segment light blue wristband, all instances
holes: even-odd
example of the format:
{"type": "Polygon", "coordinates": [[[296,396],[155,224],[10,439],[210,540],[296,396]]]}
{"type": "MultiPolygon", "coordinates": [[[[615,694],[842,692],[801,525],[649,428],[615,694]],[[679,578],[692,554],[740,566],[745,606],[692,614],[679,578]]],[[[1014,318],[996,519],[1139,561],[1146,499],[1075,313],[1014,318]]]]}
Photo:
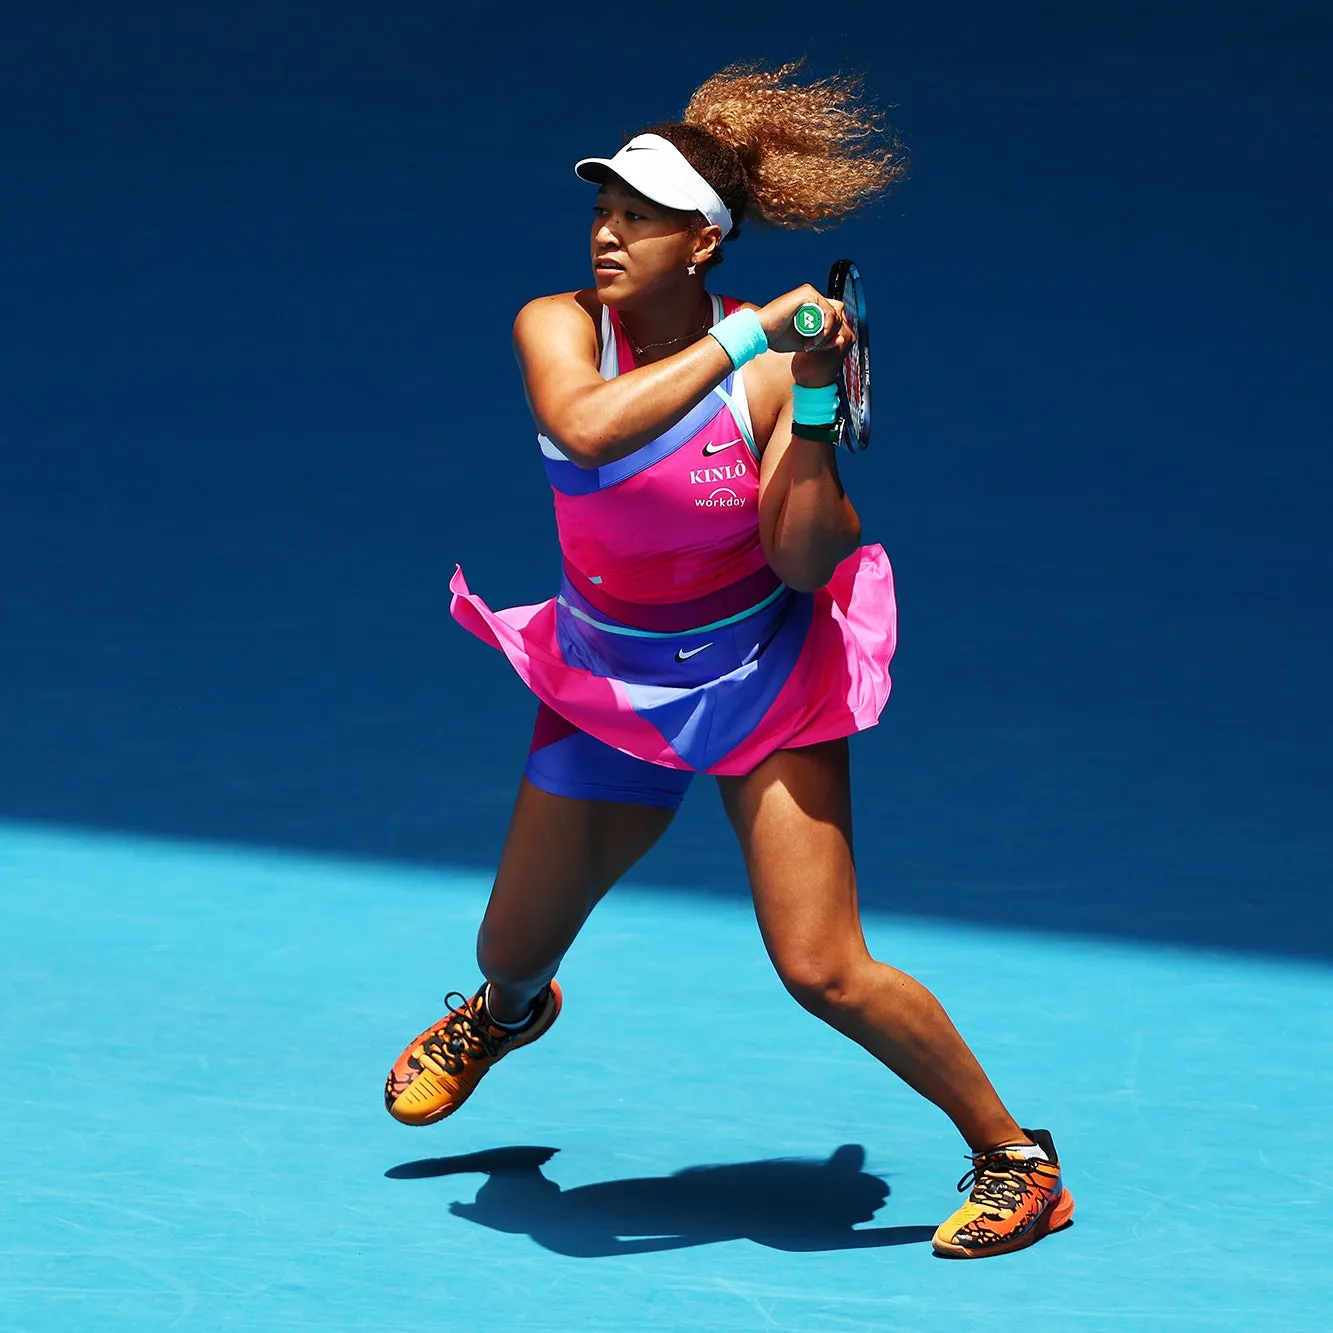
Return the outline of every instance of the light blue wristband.
{"type": "Polygon", "coordinates": [[[832,425],[837,419],[840,404],[837,383],[826,386],[809,387],[794,383],[792,389],[794,422],[812,426],[832,425]]]}
{"type": "Polygon", "coordinates": [[[727,352],[735,370],[769,349],[767,337],[756,312],[749,309],[741,309],[727,316],[708,331],[727,352]]]}

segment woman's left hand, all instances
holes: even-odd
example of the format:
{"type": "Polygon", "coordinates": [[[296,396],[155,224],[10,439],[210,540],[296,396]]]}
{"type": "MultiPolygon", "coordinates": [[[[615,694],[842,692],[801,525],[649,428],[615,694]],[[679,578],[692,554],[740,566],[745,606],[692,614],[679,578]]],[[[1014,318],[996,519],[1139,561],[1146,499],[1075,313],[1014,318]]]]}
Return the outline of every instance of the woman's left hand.
{"type": "Polygon", "coordinates": [[[842,362],[854,343],[854,335],[844,313],[843,302],[829,299],[828,303],[835,313],[835,319],[818,339],[810,339],[811,350],[798,352],[793,355],[792,370],[795,383],[812,388],[827,386],[837,379],[842,362]]]}

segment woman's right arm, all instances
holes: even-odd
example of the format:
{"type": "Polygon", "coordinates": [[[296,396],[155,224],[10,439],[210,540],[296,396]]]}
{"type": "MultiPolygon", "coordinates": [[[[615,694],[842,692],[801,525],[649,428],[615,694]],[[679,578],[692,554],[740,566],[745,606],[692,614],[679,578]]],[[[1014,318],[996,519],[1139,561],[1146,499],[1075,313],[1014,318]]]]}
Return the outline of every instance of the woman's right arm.
{"type": "Polygon", "coordinates": [[[514,324],[514,346],[523,376],[528,403],[539,429],[557,444],[573,463],[592,469],[626,456],[667,430],[733,371],[729,356],[715,339],[707,336],[677,354],[606,381],[599,373],[597,329],[590,314],[572,294],[535,299],[521,310],[514,324]]]}
{"type": "MultiPolygon", "coordinates": [[[[598,335],[592,314],[573,293],[536,299],[521,310],[514,324],[514,346],[523,376],[528,403],[536,424],[577,465],[590,469],[624,458],[669,429],[733,371],[731,359],[715,338],[707,336],[676,354],[605,381],[598,369],[598,335]]],[[[812,287],[802,287],[757,310],[773,350],[794,351],[807,344],[792,330],[791,319],[800,303],[820,298],[812,287]]]]}

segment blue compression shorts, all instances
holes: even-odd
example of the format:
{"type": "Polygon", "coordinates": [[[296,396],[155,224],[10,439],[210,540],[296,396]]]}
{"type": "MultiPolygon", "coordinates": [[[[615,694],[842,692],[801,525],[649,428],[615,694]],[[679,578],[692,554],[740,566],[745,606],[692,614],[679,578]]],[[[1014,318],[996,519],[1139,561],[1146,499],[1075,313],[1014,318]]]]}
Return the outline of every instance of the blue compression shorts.
{"type": "Polygon", "coordinates": [[[695,773],[654,764],[624,753],[578,729],[544,703],[540,704],[525,773],[530,782],[543,791],[572,798],[641,804],[675,811],[679,808],[695,773]]]}

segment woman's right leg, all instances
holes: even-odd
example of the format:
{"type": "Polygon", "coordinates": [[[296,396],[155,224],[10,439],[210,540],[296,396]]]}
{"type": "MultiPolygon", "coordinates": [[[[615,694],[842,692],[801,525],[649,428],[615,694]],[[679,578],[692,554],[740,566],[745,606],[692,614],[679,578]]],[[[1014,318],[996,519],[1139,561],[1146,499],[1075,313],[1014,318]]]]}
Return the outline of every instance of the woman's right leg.
{"type": "Polygon", "coordinates": [[[520,1023],[551,979],[595,904],[662,836],[675,814],[671,809],[637,803],[573,798],[542,790],[523,777],[490,899],[479,931],[477,956],[480,970],[489,983],[488,1006],[492,1018],[502,1023],[520,1023]]]}
{"type": "Polygon", "coordinates": [[[557,1018],[562,1000],[553,976],[594,905],[667,830],[688,780],[688,774],[662,775],[649,766],[579,735],[563,774],[549,763],[528,766],[542,780],[602,796],[560,795],[523,777],[490,901],[478,936],[478,960],[487,984],[471,996],[448,997],[451,1011],[409,1043],[389,1072],[385,1086],[386,1109],[403,1124],[426,1125],[451,1115],[468,1099],[485,1073],[504,1055],[539,1038],[557,1018]]]}

